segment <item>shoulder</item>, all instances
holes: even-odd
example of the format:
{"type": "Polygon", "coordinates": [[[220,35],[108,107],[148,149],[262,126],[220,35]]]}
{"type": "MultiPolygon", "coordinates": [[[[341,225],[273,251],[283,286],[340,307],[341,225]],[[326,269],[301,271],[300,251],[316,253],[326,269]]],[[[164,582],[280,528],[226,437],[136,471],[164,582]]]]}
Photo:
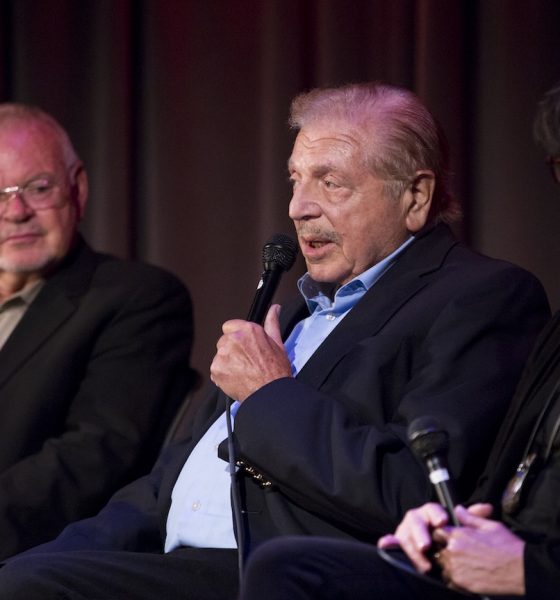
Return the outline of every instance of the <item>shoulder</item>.
{"type": "Polygon", "coordinates": [[[496,299],[504,297],[517,304],[537,305],[545,307],[549,319],[550,313],[547,295],[543,285],[535,275],[522,267],[505,260],[494,258],[478,253],[459,244],[454,248],[444,269],[457,285],[458,289],[469,290],[487,296],[494,295],[496,299]]]}
{"type": "Polygon", "coordinates": [[[154,306],[165,301],[165,303],[174,302],[190,310],[191,301],[188,290],[182,281],[164,268],[139,261],[122,259],[106,253],[95,251],[81,239],[78,247],[55,274],[48,281],[45,294],[63,295],[70,299],[90,300],[105,305],[132,305],[138,302],[154,306]]]}
{"type": "Polygon", "coordinates": [[[88,247],[87,250],[89,254],[88,260],[92,267],[92,284],[96,285],[146,289],[151,288],[162,291],[174,290],[178,292],[188,293],[186,286],[179,277],[162,267],[142,261],[119,258],[111,254],[95,251],[88,247]]]}

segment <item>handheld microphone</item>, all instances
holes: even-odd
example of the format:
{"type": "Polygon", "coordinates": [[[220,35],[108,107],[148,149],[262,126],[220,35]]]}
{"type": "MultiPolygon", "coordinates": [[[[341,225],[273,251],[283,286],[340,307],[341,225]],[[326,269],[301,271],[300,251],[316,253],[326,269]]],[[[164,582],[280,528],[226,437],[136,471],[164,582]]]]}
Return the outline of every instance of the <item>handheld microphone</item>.
{"type": "Polygon", "coordinates": [[[435,489],[439,501],[448,513],[450,521],[454,526],[460,526],[454,511],[454,504],[451,483],[451,478],[447,466],[446,458],[449,445],[448,431],[444,430],[437,420],[428,416],[417,418],[408,425],[407,434],[411,449],[425,464],[428,470],[429,478],[435,489]]]}
{"type": "MultiPolygon", "coordinates": [[[[278,286],[282,274],[293,266],[298,252],[298,244],[289,236],[281,234],[276,234],[264,245],[262,253],[263,263],[263,269],[248,316],[246,320],[262,325],[273,296],[278,286]]],[[[228,459],[231,482],[231,488],[233,515],[238,545],[238,563],[239,581],[241,582],[244,570],[245,550],[245,527],[242,515],[241,501],[236,483],[237,468],[231,418],[231,399],[226,397],[226,412],[228,459]]]]}
{"type": "Polygon", "coordinates": [[[262,324],[264,320],[274,294],[278,286],[282,274],[290,269],[293,265],[297,256],[298,250],[298,245],[291,237],[283,234],[276,234],[264,245],[262,253],[263,265],[263,269],[247,319],[247,321],[262,324]]]}

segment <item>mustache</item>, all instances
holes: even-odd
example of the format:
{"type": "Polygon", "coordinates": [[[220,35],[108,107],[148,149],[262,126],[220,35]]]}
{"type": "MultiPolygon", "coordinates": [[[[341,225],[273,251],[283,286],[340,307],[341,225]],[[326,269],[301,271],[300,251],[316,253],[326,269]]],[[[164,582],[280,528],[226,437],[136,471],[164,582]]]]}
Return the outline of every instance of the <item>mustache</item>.
{"type": "Polygon", "coordinates": [[[2,243],[14,236],[31,235],[44,235],[44,230],[40,227],[32,226],[34,227],[29,227],[29,225],[24,225],[26,226],[16,227],[12,226],[6,229],[2,229],[0,232],[0,243],[2,243]]]}
{"type": "Polygon", "coordinates": [[[326,230],[316,226],[304,224],[297,227],[296,230],[298,236],[308,239],[314,239],[336,243],[338,243],[340,239],[336,231],[332,230],[326,230]]]}

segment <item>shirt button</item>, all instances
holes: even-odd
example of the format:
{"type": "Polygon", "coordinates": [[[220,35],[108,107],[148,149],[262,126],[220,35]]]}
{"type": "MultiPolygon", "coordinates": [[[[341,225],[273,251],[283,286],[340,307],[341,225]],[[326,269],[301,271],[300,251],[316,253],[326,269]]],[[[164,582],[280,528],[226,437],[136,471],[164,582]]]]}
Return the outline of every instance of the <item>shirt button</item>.
{"type": "Polygon", "coordinates": [[[331,321],[335,320],[336,316],[332,313],[328,313],[326,316],[326,319],[330,321],[331,321]]]}
{"type": "Polygon", "coordinates": [[[197,500],[198,501],[193,502],[191,507],[193,511],[198,511],[201,507],[201,502],[197,500]]]}

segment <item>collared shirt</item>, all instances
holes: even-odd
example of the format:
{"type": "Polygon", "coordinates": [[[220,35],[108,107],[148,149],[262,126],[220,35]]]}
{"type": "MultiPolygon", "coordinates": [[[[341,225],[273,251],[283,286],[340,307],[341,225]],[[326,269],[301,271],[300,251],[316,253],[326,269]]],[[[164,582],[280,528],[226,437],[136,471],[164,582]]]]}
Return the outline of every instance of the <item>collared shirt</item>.
{"type": "Polygon", "coordinates": [[[38,294],[45,282],[42,278],[27,285],[21,290],[0,303],[0,349],[2,348],[31,304],[38,294]]]}
{"type": "Polygon", "coordinates": [[[337,289],[332,300],[330,296],[333,290],[332,286],[318,283],[311,279],[307,272],[298,282],[298,287],[308,306],[311,315],[296,325],[285,342],[285,347],[292,366],[294,376],[298,373],[319,346],[363,296],[381,277],[394,263],[399,255],[415,238],[409,237],[398,249],[381,261],[346,284],[337,289]]]}
{"type": "MultiPolygon", "coordinates": [[[[173,489],[171,506],[168,516],[166,530],[165,553],[181,546],[224,548],[236,548],[231,508],[229,464],[217,457],[217,447],[227,436],[227,423],[225,412],[215,422],[197,444],[189,456],[173,489]]],[[[414,240],[412,236],[392,254],[337,290],[332,301],[329,296],[329,287],[315,282],[306,274],[298,282],[299,289],[306,301],[311,315],[296,326],[285,343],[295,376],[322,342],[359,300],[393,264],[400,253],[414,240]]],[[[239,408],[239,402],[233,402],[231,409],[232,419],[239,408]]]]}
{"type": "MultiPolygon", "coordinates": [[[[229,463],[217,457],[217,447],[227,436],[227,425],[225,411],[214,423],[193,449],[186,462],[172,491],[172,501],[167,520],[165,547],[166,553],[180,546],[224,548],[237,548],[234,534],[231,507],[229,463]]],[[[240,405],[235,401],[231,407],[231,416],[234,417],[240,405]]]]}

